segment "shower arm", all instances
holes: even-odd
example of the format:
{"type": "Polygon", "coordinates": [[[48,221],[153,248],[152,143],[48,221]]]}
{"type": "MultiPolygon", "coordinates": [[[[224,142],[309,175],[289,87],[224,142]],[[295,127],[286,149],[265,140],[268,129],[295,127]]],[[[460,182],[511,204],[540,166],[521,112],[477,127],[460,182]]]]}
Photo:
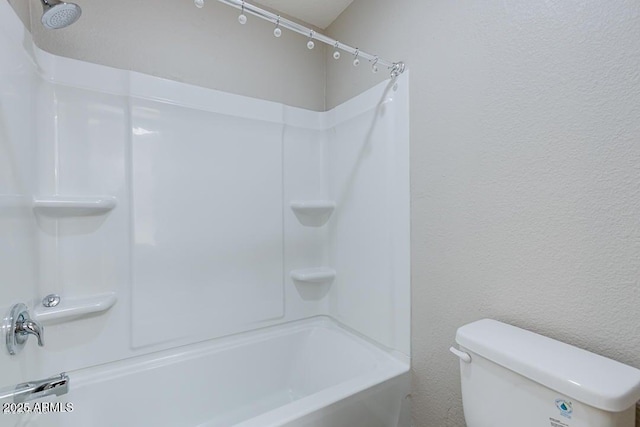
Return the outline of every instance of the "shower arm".
{"type": "Polygon", "coordinates": [[[391,76],[393,78],[397,77],[405,71],[405,64],[402,62],[390,62],[379,57],[342,43],[336,40],[307,27],[268,11],[242,0],[217,0],[220,2],[244,11],[297,33],[339,49],[370,62],[376,62],[378,66],[383,66],[390,70],[391,76]]]}

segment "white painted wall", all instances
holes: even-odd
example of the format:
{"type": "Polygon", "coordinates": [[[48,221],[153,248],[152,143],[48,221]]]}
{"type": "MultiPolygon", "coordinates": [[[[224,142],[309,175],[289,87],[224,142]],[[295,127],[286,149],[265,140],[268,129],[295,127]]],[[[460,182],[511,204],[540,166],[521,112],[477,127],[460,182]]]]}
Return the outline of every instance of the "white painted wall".
{"type": "Polygon", "coordinates": [[[239,12],[214,0],[208,0],[203,10],[196,8],[191,0],[160,1],[154,0],[110,0],[106,2],[77,0],[83,11],[81,19],[69,28],[53,31],[44,29],[40,22],[42,11],[39,0],[9,0],[23,20],[30,26],[34,40],[40,48],[53,54],[122,69],[130,70],[227,92],[280,102],[285,104],[319,111],[324,109],[324,86],[318,83],[324,80],[324,47],[320,44],[312,51],[306,49],[306,37],[287,31],[278,39],[272,36],[273,24],[250,16],[247,25],[241,26],[237,20],[239,12]]]}
{"type": "MultiPolygon", "coordinates": [[[[479,318],[492,317],[551,336],[640,368],[640,226],[640,3],[633,1],[532,2],[528,1],[416,1],[356,0],[329,29],[332,36],[389,58],[406,60],[411,71],[413,354],[413,398],[415,427],[463,426],[457,360],[447,353],[457,327],[479,318]]],[[[328,60],[327,105],[333,106],[383,78],[364,71],[354,73],[349,60],[328,60]]]]}

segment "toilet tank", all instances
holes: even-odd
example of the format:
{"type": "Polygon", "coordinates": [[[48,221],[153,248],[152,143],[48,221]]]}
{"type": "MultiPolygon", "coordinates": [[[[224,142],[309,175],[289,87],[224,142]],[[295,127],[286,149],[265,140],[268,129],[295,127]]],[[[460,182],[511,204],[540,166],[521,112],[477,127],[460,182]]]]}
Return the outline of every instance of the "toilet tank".
{"type": "Polygon", "coordinates": [[[640,370],[549,338],[493,320],[485,319],[459,328],[456,337],[460,350],[452,349],[460,358],[462,398],[467,427],[635,427],[635,404],[640,398],[640,370]]]}

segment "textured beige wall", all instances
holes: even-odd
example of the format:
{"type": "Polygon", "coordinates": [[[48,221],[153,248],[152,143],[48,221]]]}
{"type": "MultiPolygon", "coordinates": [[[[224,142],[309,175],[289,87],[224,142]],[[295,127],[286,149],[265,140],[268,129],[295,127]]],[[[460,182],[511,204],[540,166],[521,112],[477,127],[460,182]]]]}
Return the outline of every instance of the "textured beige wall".
{"type": "MultiPolygon", "coordinates": [[[[411,71],[412,173],[413,398],[415,427],[463,426],[457,360],[447,352],[458,326],[487,316],[533,330],[640,368],[640,71],[640,1],[543,1],[356,0],[329,30],[333,36],[393,59],[405,59],[411,71]]],[[[368,70],[354,70],[349,60],[329,61],[327,92],[328,106],[334,105],[367,87],[383,76],[375,76],[368,70]]]]}
{"type": "Polygon", "coordinates": [[[28,3],[31,10],[31,28],[36,44],[41,48],[54,54],[124,69],[128,69],[169,79],[314,110],[324,110],[324,85],[325,77],[324,48],[319,44],[312,52],[306,48],[306,38],[288,31],[279,39],[274,38],[272,24],[252,16],[244,27],[237,22],[239,12],[214,0],[208,0],[203,10],[196,8],[191,0],[114,0],[102,1],[76,0],[83,10],[81,20],[66,29],[52,31],[44,29],[39,22],[42,12],[39,0],[9,0],[25,23],[29,18],[28,3]]]}

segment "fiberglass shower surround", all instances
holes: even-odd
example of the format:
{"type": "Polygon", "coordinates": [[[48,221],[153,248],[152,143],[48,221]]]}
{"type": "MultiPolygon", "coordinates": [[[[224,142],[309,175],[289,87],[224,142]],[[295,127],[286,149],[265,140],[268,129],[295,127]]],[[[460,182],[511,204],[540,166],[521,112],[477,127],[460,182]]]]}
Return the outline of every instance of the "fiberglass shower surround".
{"type": "Polygon", "coordinates": [[[0,308],[7,314],[17,303],[24,303],[31,318],[45,327],[43,348],[30,337],[16,354],[0,353],[0,399],[17,399],[16,385],[37,379],[61,385],[55,401],[73,403],[74,412],[5,415],[1,422],[42,427],[165,426],[251,427],[282,426],[406,427],[409,381],[409,195],[408,74],[382,83],[329,112],[316,112],[51,55],[32,45],[28,34],[5,1],[0,6],[0,239],[8,244],[0,246],[0,308]],[[45,306],[41,301],[50,294],[60,295],[57,305],[45,306]]]}

